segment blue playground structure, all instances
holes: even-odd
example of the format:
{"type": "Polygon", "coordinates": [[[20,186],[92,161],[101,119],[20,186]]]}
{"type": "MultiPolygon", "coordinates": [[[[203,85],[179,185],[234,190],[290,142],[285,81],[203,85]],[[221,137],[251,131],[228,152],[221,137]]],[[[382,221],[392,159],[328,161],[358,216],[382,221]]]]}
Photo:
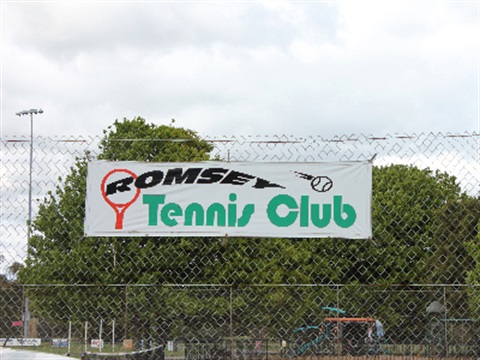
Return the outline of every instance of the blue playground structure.
{"type": "Polygon", "coordinates": [[[298,328],[292,331],[302,340],[296,342],[296,346],[291,352],[292,356],[298,357],[308,355],[333,355],[339,353],[353,355],[369,354],[373,355],[386,352],[381,345],[384,334],[383,325],[377,320],[373,318],[353,317],[346,317],[346,311],[332,307],[322,307],[322,310],[335,314],[335,317],[324,317],[320,325],[306,326],[298,328]]]}

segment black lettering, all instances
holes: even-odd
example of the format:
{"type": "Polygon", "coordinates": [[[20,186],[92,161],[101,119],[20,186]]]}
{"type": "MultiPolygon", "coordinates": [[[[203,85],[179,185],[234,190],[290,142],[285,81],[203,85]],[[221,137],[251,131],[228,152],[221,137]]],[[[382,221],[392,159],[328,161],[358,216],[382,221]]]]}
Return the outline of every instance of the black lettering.
{"type": "Polygon", "coordinates": [[[268,181],[261,178],[257,178],[257,180],[253,188],[263,189],[266,188],[280,188],[284,189],[285,187],[268,181]]]}
{"type": "Polygon", "coordinates": [[[117,191],[120,192],[130,191],[132,189],[127,185],[129,185],[134,181],[133,177],[129,177],[110,183],[106,186],[106,196],[111,195],[116,193],[117,191]]]}
{"type": "Polygon", "coordinates": [[[193,184],[199,175],[202,169],[200,168],[188,168],[184,173],[182,168],[175,168],[173,169],[169,169],[166,175],[164,180],[163,185],[172,185],[173,183],[178,184],[186,183],[187,184],[193,184]]]}
{"type": "Polygon", "coordinates": [[[163,177],[163,172],[159,170],[157,171],[153,171],[147,172],[141,175],[136,179],[135,184],[136,187],[141,189],[143,188],[147,188],[152,187],[158,184],[162,181],[163,177]]]}
{"type": "Polygon", "coordinates": [[[255,178],[255,176],[239,172],[232,170],[231,172],[227,174],[223,180],[220,182],[223,184],[242,185],[255,178]]]}
{"type": "Polygon", "coordinates": [[[158,170],[147,172],[139,176],[135,181],[133,177],[127,177],[108,184],[106,187],[106,196],[120,192],[131,191],[130,185],[134,182],[134,186],[140,189],[150,188],[162,183],[163,179],[163,185],[184,184],[208,184],[217,183],[235,185],[243,185],[256,178],[255,184],[251,187],[258,189],[273,188],[280,188],[284,189],[285,187],[254,176],[249,174],[223,168],[209,168],[202,170],[202,168],[188,168],[185,170],[181,168],[174,168],[168,170],[164,178],[164,171],[158,170]]]}
{"type": "Polygon", "coordinates": [[[198,185],[199,184],[209,184],[219,182],[224,176],[224,174],[228,172],[228,169],[220,168],[209,168],[204,170],[201,174],[201,178],[197,180],[198,185]]]}

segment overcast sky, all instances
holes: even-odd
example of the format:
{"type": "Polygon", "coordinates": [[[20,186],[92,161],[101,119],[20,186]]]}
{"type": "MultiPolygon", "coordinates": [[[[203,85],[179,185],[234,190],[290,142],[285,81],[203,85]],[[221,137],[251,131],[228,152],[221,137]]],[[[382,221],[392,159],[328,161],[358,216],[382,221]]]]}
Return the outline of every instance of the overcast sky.
{"type": "Polygon", "coordinates": [[[174,117],[177,126],[190,128],[202,135],[317,135],[326,136],[357,133],[379,135],[399,133],[479,131],[480,1],[411,1],[401,0],[353,1],[134,1],[1,1],[1,106],[2,136],[30,135],[29,119],[15,117],[17,111],[32,108],[43,108],[44,114],[35,117],[35,135],[98,135],[116,119],[141,116],[157,124],[167,124],[174,117]]]}

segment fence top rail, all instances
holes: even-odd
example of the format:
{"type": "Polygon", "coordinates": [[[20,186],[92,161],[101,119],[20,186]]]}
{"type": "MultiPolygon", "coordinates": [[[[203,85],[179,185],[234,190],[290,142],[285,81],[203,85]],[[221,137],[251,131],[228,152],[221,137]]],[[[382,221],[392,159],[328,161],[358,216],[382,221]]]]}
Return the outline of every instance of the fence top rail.
{"type": "Polygon", "coordinates": [[[48,284],[35,284],[9,283],[4,286],[33,287],[128,287],[132,288],[137,287],[159,287],[182,288],[238,288],[261,287],[265,288],[284,287],[310,287],[349,288],[398,288],[402,289],[409,288],[476,288],[480,287],[480,284],[353,284],[296,284],[213,284],[175,284],[171,283],[159,284],[152,283],[138,284],[100,284],[88,283],[48,284]]]}
{"type": "Polygon", "coordinates": [[[375,322],[375,319],[373,318],[358,318],[343,317],[339,318],[324,318],[323,321],[326,322],[331,322],[354,323],[375,322]]]}

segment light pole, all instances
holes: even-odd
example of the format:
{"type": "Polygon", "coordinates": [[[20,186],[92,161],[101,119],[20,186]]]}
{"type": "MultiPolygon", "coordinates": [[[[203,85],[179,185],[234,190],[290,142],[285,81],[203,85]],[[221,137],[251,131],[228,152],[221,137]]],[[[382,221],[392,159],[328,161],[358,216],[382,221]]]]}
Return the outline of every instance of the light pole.
{"type": "Polygon", "coordinates": [[[30,147],[29,170],[29,187],[28,210],[28,216],[27,239],[27,250],[29,250],[30,242],[31,231],[32,213],[32,175],[33,153],[33,114],[42,114],[44,110],[40,109],[31,109],[29,110],[24,110],[16,113],[17,116],[30,115],[30,147]]]}
{"type": "MultiPolygon", "coordinates": [[[[30,115],[30,147],[29,170],[29,186],[28,209],[28,215],[27,238],[27,255],[28,255],[30,248],[31,225],[32,219],[32,175],[33,153],[33,114],[42,114],[44,110],[40,109],[31,109],[29,110],[24,110],[16,113],[17,116],[30,115]]],[[[28,298],[25,299],[24,320],[24,337],[27,338],[28,336],[28,324],[30,319],[30,315],[28,302],[28,298]]]]}

